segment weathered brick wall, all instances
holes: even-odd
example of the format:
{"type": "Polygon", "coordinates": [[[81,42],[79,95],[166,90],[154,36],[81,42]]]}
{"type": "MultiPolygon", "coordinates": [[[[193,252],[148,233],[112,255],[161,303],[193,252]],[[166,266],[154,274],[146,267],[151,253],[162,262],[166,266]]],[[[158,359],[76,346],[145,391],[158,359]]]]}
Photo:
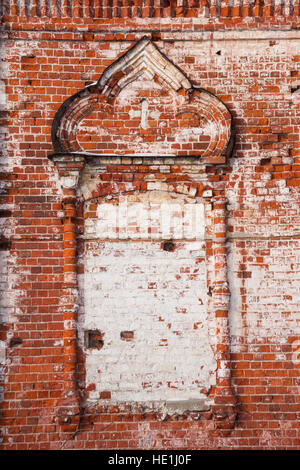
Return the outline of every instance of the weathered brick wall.
{"type": "MultiPolygon", "coordinates": [[[[149,1],[149,5],[91,1],[6,1],[2,5],[0,101],[1,111],[1,269],[0,273],[1,311],[0,361],[2,449],[115,448],[263,448],[299,448],[299,354],[300,348],[299,313],[299,234],[299,58],[299,4],[283,2],[188,2],[164,4],[149,1]],[[99,235],[92,241],[86,227],[95,220],[100,204],[114,193],[147,194],[165,189],[164,184],[171,185],[177,198],[185,184],[186,196],[195,197],[206,204],[205,248],[197,248],[209,282],[214,276],[211,259],[222,255],[214,252],[213,226],[221,222],[212,215],[210,190],[216,197],[223,187],[227,202],[227,273],[230,292],[229,317],[232,385],[237,401],[237,415],[234,429],[223,431],[215,426],[211,409],[166,415],[156,408],[150,410],[139,408],[130,394],[137,389],[137,376],[131,370],[132,388],[125,389],[125,402],[116,396],[124,388],[112,389],[122,371],[107,348],[108,331],[103,338],[104,347],[91,352],[84,344],[84,329],[103,329],[103,324],[91,321],[98,302],[93,290],[101,280],[100,266],[114,266],[109,259],[119,253],[127,253],[126,269],[140,268],[140,250],[152,244],[145,257],[152,267],[146,274],[147,282],[154,282],[145,298],[154,298],[153,286],[165,280],[157,271],[166,256],[173,257],[167,272],[176,278],[177,260],[182,263],[178,274],[186,267],[193,271],[193,260],[188,251],[159,251],[161,241],[111,240],[105,244],[99,235]],[[236,138],[234,151],[227,164],[220,167],[173,158],[163,162],[140,157],[109,158],[106,163],[87,165],[81,181],[79,212],[75,221],[78,242],[77,267],[79,284],[78,311],[77,378],[81,415],[78,425],[64,430],[58,418],[64,400],[68,356],[66,337],[74,326],[65,309],[73,294],[65,286],[66,233],[73,232],[63,222],[65,209],[57,169],[48,157],[52,152],[51,125],[58,108],[70,96],[98,80],[104,70],[146,34],[195,86],[208,90],[225,103],[234,118],[236,138]],[[104,363],[104,389],[93,368],[93,356],[105,357],[109,358],[104,363]],[[94,264],[96,280],[88,278],[94,264]],[[90,317],[86,313],[86,302],[91,302],[90,317]],[[101,264],[96,263],[101,245],[101,264]]],[[[148,128],[141,130],[139,99],[144,88],[140,79],[122,90],[116,116],[105,110],[108,123],[100,124],[102,109],[88,116],[80,124],[77,137],[84,149],[94,148],[107,154],[118,153],[193,154],[193,115],[172,123],[174,145],[160,125],[158,113],[174,112],[174,99],[157,85],[151,88],[148,76],[143,97],[148,99],[148,128]]],[[[167,312],[177,323],[176,313],[180,318],[177,338],[184,334],[183,351],[187,351],[197,332],[201,346],[195,353],[195,362],[203,360],[201,349],[207,340],[206,330],[213,336],[215,325],[222,325],[222,319],[213,316],[212,294],[201,277],[189,280],[190,292],[186,291],[187,309],[196,304],[194,292],[206,297],[200,322],[207,318],[203,331],[190,330],[189,321],[195,324],[194,314],[177,313],[173,303],[179,297],[180,281],[173,282],[174,300],[166,303],[167,312]]],[[[147,334],[138,311],[143,298],[129,273],[123,281],[135,302],[129,313],[128,327],[115,323],[119,341],[111,351],[125,355],[136,339],[147,334]],[[120,331],[132,331],[135,337],[120,338],[120,331]]],[[[109,310],[121,308],[124,297],[107,288],[109,310]]],[[[117,263],[112,282],[122,283],[122,265],[117,263]]],[[[216,391],[212,374],[211,388],[202,393],[212,401],[216,391]]],[[[208,364],[200,378],[214,367],[214,358],[208,357],[208,364]]],[[[180,367],[194,362],[185,354],[179,361],[180,367]]],[[[164,354],[164,343],[155,349],[154,358],[164,354]]],[[[145,361],[138,368],[140,377],[147,374],[145,361]]],[[[214,353],[218,341],[212,336],[209,346],[214,353]]],[[[159,331],[156,339],[166,339],[165,331],[159,331]]],[[[181,246],[200,242],[179,240],[181,246]]],[[[108,314],[104,327],[108,330],[111,320],[108,314]]],[[[152,312],[148,301],[146,311],[152,312]]]]}

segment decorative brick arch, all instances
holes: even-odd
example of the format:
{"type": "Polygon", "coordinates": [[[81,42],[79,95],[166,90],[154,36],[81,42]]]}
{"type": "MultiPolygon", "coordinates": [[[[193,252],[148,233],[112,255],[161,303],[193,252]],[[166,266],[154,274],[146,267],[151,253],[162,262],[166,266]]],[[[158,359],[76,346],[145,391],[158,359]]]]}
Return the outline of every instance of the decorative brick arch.
{"type": "MultiPolygon", "coordinates": [[[[184,194],[188,193],[202,197],[211,205],[212,229],[211,238],[207,244],[207,249],[213,260],[212,276],[208,281],[212,307],[215,314],[217,343],[215,354],[217,362],[217,382],[212,411],[216,428],[227,431],[233,428],[236,417],[236,399],[231,382],[230,341],[229,320],[228,316],[230,296],[227,274],[226,231],[226,204],[224,181],[220,176],[232,151],[234,138],[232,117],[226,106],[216,97],[210,93],[192,86],[184,74],[159,52],[149,39],[143,38],[124,55],[106,69],[98,82],[80,91],[65,101],[55,116],[52,129],[52,136],[55,154],[48,156],[57,165],[62,192],[62,202],[64,209],[64,269],[65,273],[64,286],[64,348],[65,398],[57,415],[63,431],[74,432],[78,427],[80,412],[80,402],[76,376],[77,358],[77,333],[76,329],[78,301],[77,270],[77,221],[79,203],[89,199],[135,191],[147,191],[157,185],[167,191],[184,194]],[[143,165],[142,174],[152,173],[150,169],[154,162],[158,167],[169,162],[170,156],[150,156],[140,159],[132,155],[109,155],[83,152],[76,138],[77,129],[81,120],[99,106],[110,110],[121,90],[144,73],[150,74],[151,78],[169,88],[184,99],[184,105],[176,110],[177,117],[184,120],[186,125],[196,126],[205,124],[213,124],[214,131],[205,149],[196,155],[180,156],[181,163],[189,167],[199,164],[199,178],[193,179],[180,174],[178,182],[166,183],[159,181],[160,175],[151,182],[144,179],[131,182],[117,182],[112,175],[104,182],[100,173],[100,181],[91,183],[90,170],[100,165],[104,172],[109,173],[123,171],[126,166],[132,171],[136,171],[137,162],[143,165]],[[82,188],[91,184],[87,195],[83,195],[82,188]],[[90,180],[88,185],[82,176],[90,180]]],[[[171,157],[175,170],[177,167],[177,155],[171,157]]]]}
{"type": "Polygon", "coordinates": [[[231,115],[225,104],[214,95],[205,90],[193,86],[186,76],[160,52],[161,51],[145,36],[117,60],[107,68],[97,82],[84,88],[64,102],[55,115],[52,128],[52,140],[56,152],[82,152],[83,150],[76,137],[78,127],[81,121],[95,110],[100,109],[103,114],[112,112],[116,98],[125,87],[144,75],[151,79],[165,89],[170,90],[183,97],[183,103],[178,108],[174,118],[185,122],[185,127],[193,126],[210,128],[209,133],[209,142],[202,142],[202,149],[194,152],[205,161],[216,163],[224,163],[232,151],[233,143],[233,123],[231,115]],[[195,117],[198,122],[191,124],[195,117]]]}

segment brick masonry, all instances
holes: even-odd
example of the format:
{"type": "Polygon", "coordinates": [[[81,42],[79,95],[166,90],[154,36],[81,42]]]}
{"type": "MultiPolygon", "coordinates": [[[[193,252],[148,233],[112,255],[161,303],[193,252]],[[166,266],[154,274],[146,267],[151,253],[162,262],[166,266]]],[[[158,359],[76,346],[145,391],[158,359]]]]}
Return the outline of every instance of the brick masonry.
{"type": "Polygon", "coordinates": [[[177,449],[299,449],[299,255],[299,30],[299,4],[295,2],[181,2],[151,2],[143,7],[137,2],[124,6],[122,2],[74,1],[4,1],[2,5],[0,101],[1,111],[1,227],[0,250],[1,325],[0,358],[2,449],[177,449]],[[164,201],[171,197],[177,204],[197,204],[205,206],[204,230],[200,241],[177,236],[169,250],[164,250],[164,236],[156,240],[135,239],[138,225],[122,240],[109,236],[98,217],[105,204],[117,207],[124,200],[144,203],[151,213],[150,201],[164,201]],[[103,73],[144,38],[148,42],[147,56],[138,56],[142,63],[151,62],[156,49],[167,62],[166,70],[180,71],[181,87],[161,79],[157,59],[152,73],[137,77],[118,91],[115,87],[137,70],[120,69],[122,74],[103,73]],[[202,97],[209,97],[205,122],[201,121],[204,102],[186,92],[204,89],[202,97]],[[205,153],[208,144],[223,132],[223,143],[217,153],[205,153]],[[223,109],[229,110],[221,125],[213,128],[208,122],[223,109]],[[72,95],[81,98],[65,110],[57,115],[62,104],[72,95]],[[96,106],[87,98],[86,116],[80,107],[90,90],[96,106]],[[108,93],[96,83],[108,76],[108,93]],[[55,116],[61,118],[54,129],[54,148],[50,134],[55,116]],[[235,136],[234,150],[228,145],[229,133],[235,136]],[[98,307],[106,303],[107,311],[99,318],[98,307]],[[163,367],[175,367],[179,373],[165,373],[163,367]],[[56,148],[58,140],[69,147],[56,148]],[[179,398],[186,402],[171,406],[179,398]],[[196,395],[203,405],[193,403],[196,395]],[[172,299],[164,300],[172,289],[172,299]],[[128,371],[129,360],[135,367],[128,371]]]}

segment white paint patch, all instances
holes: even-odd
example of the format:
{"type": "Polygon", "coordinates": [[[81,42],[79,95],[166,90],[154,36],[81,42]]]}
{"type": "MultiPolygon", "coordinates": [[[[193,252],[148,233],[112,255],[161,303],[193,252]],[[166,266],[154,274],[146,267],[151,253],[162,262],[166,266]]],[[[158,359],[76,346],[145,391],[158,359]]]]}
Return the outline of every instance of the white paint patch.
{"type": "MultiPolygon", "coordinates": [[[[84,330],[99,330],[103,336],[103,347],[99,349],[86,349],[86,386],[95,384],[94,390],[89,393],[88,403],[98,401],[101,397],[101,392],[111,392],[111,403],[136,402],[160,410],[177,412],[202,401],[202,406],[207,407],[210,403],[207,395],[215,380],[216,363],[209,339],[209,322],[207,310],[207,284],[205,240],[176,240],[174,252],[163,250],[163,240],[136,239],[136,230],[127,233],[129,241],[117,239],[102,240],[108,236],[102,217],[101,206],[98,206],[97,219],[86,219],[84,266],[85,272],[80,282],[82,305],[80,319],[82,341],[84,330]],[[122,339],[122,332],[131,332],[129,341],[122,339]]],[[[122,201],[143,203],[151,215],[152,229],[160,230],[160,221],[155,210],[164,202],[174,200],[183,206],[185,201],[194,200],[194,206],[202,204],[184,194],[178,196],[157,191],[120,198],[122,201]]],[[[201,222],[204,235],[204,217],[201,222]]]]}
{"type": "Polygon", "coordinates": [[[15,274],[16,256],[12,255],[9,251],[0,251],[0,288],[1,292],[0,299],[0,321],[3,323],[13,323],[16,319],[16,306],[19,299],[22,294],[22,291],[16,289],[15,286],[18,280],[18,276],[19,275],[15,274]]]}
{"type": "Polygon", "coordinates": [[[86,219],[85,226],[85,236],[89,238],[112,239],[141,239],[145,240],[162,239],[188,239],[203,240],[205,235],[205,223],[204,204],[198,201],[194,198],[182,195],[168,194],[167,192],[156,190],[156,188],[162,186],[162,183],[149,183],[149,189],[154,189],[144,194],[122,197],[119,198],[118,204],[110,202],[100,204],[97,209],[97,218],[86,219]]]}
{"type": "Polygon", "coordinates": [[[84,304],[85,310],[84,329],[99,329],[104,335],[104,347],[100,350],[87,350],[87,385],[96,383],[96,392],[92,394],[92,399],[99,399],[101,391],[111,391],[113,401],[136,401],[140,402],[176,399],[194,399],[207,398],[199,391],[204,388],[208,390],[215,380],[215,361],[208,339],[206,295],[206,272],[204,242],[184,242],[177,245],[175,252],[162,251],[160,242],[119,242],[89,242],[86,249],[85,260],[84,304]],[[121,331],[133,331],[134,338],[130,341],[122,341],[121,331]]]}

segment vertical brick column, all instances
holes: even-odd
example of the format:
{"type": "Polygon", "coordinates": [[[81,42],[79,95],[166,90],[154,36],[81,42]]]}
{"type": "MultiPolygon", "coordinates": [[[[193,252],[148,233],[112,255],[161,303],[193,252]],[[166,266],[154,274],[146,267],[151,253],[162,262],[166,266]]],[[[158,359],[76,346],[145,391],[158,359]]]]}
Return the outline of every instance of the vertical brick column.
{"type": "Polygon", "coordinates": [[[230,429],[234,427],[236,415],[236,398],[233,391],[231,381],[230,341],[229,319],[228,316],[230,297],[230,292],[227,275],[226,231],[226,198],[222,195],[220,196],[215,196],[213,200],[213,224],[214,232],[213,249],[214,269],[213,292],[213,302],[215,313],[217,343],[216,348],[217,370],[217,377],[213,413],[215,424],[218,429],[230,429]]]}
{"type": "Polygon", "coordinates": [[[77,311],[78,299],[77,276],[76,243],[76,192],[80,173],[85,163],[84,158],[80,156],[68,155],[61,156],[56,154],[55,156],[49,157],[57,164],[62,193],[62,203],[64,211],[63,226],[64,270],[64,280],[62,302],[62,306],[64,314],[64,384],[63,399],[60,407],[58,411],[58,420],[64,432],[74,432],[78,426],[80,409],[77,388],[76,372],[77,362],[77,311]]]}
{"type": "Polygon", "coordinates": [[[76,227],[75,223],[76,211],[76,199],[75,190],[64,190],[64,197],[63,201],[64,213],[64,233],[63,237],[64,249],[64,314],[64,378],[65,380],[64,393],[67,403],[76,404],[76,338],[77,300],[76,257],[76,227]],[[73,192],[73,195],[65,194],[73,192]]]}

